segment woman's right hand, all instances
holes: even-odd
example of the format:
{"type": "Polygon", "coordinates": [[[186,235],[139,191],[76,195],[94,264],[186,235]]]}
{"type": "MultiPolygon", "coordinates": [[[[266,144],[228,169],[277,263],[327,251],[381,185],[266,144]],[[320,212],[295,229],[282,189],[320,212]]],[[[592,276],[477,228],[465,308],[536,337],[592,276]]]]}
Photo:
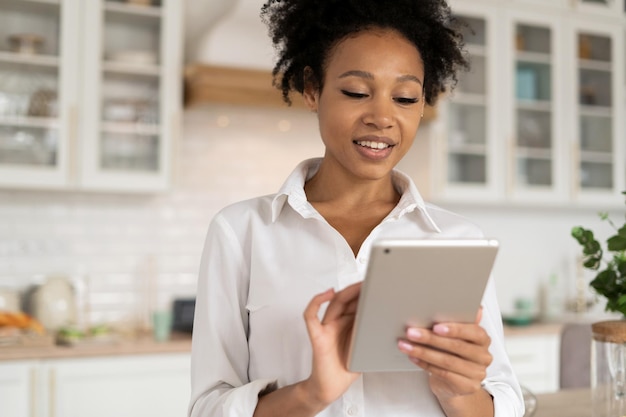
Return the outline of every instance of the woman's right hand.
{"type": "Polygon", "coordinates": [[[320,407],[325,408],[341,396],[358,377],[359,373],[350,372],[347,368],[347,358],[361,283],[355,283],[338,292],[331,289],[314,297],[305,310],[304,317],[312,346],[313,354],[312,372],[309,378],[302,382],[308,393],[312,396],[311,400],[317,403],[320,407]],[[318,315],[321,305],[326,302],[330,302],[322,319],[320,322],[318,315]]]}

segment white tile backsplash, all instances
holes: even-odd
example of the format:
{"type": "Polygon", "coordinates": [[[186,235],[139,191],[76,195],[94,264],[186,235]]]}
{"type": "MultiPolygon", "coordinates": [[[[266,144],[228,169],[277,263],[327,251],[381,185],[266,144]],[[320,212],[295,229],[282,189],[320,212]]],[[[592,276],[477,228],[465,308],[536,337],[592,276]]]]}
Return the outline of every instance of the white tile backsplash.
{"type": "Polygon", "coordinates": [[[320,155],[323,149],[319,141],[315,118],[309,112],[293,110],[288,113],[276,110],[245,109],[241,107],[209,106],[186,112],[182,139],[178,147],[174,185],[170,192],[157,195],[103,194],[68,192],[0,190],[0,285],[26,291],[30,286],[42,283],[46,276],[60,275],[71,277],[81,291],[87,291],[81,299],[89,302],[82,308],[89,323],[125,320],[139,321],[146,320],[148,308],[171,303],[173,298],[194,296],[201,252],[207,227],[214,214],[225,205],[242,199],[276,191],[286,176],[301,159],[320,155]],[[280,132],[280,122],[288,118],[291,132],[280,132]],[[218,126],[218,119],[228,117],[229,127],[218,126]]]}
{"type": "MultiPolygon", "coordinates": [[[[0,285],[23,289],[41,282],[46,275],[63,275],[73,277],[83,292],[81,298],[89,302],[84,306],[86,320],[92,323],[125,320],[146,320],[148,308],[169,303],[174,297],[187,297],[195,294],[197,272],[206,230],[213,215],[224,206],[233,202],[276,191],[297,163],[306,158],[322,155],[323,151],[314,115],[305,111],[263,110],[221,106],[207,106],[186,111],[184,122],[184,136],[178,146],[173,190],[165,194],[149,195],[103,194],[68,192],[0,191],[0,285]],[[291,129],[286,132],[281,131],[287,120],[291,129]],[[227,118],[228,127],[220,127],[227,118]]],[[[574,262],[578,247],[568,233],[573,225],[581,224],[601,230],[605,225],[598,221],[594,210],[553,209],[549,210],[454,205],[446,207],[466,215],[503,243],[494,271],[502,310],[510,312],[517,297],[535,298],[540,287],[551,273],[559,274],[564,295],[572,291],[574,262]]]]}

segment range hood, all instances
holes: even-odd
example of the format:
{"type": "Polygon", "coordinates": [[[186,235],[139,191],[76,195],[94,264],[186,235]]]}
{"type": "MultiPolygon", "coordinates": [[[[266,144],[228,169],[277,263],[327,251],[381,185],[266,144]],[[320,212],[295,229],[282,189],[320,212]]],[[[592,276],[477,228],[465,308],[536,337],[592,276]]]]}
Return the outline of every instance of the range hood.
{"type": "MultiPolygon", "coordinates": [[[[275,55],[266,27],[260,19],[260,11],[265,0],[221,0],[212,0],[214,14],[209,21],[215,21],[205,32],[195,35],[202,38],[191,58],[191,63],[185,67],[185,105],[192,106],[207,102],[288,108],[282,99],[281,92],[273,86],[271,73],[275,55]]],[[[298,108],[304,107],[302,100],[294,95],[292,106],[298,108]]],[[[193,14],[194,7],[189,7],[190,13],[187,17],[192,23],[201,17],[193,14]]]]}
{"type": "MultiPolygon", "coordinates": [[[[189,107],[205,103],[220,103],[267,107],[281,107],[289,109],[282,99],[281,91],[273,87],[271,73],[275,59],[275,54],[266,27],[260,19],[260,10],[266,0],[211,0],[210,16],[197,12],[200,8],[194,7],[193,1],[202,2],[197,6],[206,8],[206,0],[188,0],[187,26],[194,31],[195,49],[187,59],[190,63],[185,67],[185,105],[189,107]],[[207,22],[213,22],[206,30],[201,26],[207,22]]],[[[292,95],[292,108],[306,108],[302,99],[297,93],[292,95]]],[[[437,116],[434,108],[426,106],[424,120],[430,120],[437,116]]]]}

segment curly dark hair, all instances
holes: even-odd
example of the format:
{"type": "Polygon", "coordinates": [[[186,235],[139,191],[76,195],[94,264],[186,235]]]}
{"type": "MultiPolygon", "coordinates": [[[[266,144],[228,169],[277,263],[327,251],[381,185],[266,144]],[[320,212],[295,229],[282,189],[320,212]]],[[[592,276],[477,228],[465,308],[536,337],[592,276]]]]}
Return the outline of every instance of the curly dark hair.
{"type": "Polygon", "coordinates": [[[463,49],[462,23],[453,17],[445,0],[269,0],[262,6],[261,17],[267,27],[279,57],[273,71],[273,85],[282,90],[284,102],[291,104],[289,93],[293,90],[303,93],[305,81],[305,67],[311,67],[314,84],[321,90],[323,86],[326,62],[335,45],[349,35],[372,28],[395,29],[416,46],[422,57],[425,71],[424,90],[426,103],[434,105],[440,93],[454,87],[457,82],[457,71],[469,69],[469,62],[463,49]]]}

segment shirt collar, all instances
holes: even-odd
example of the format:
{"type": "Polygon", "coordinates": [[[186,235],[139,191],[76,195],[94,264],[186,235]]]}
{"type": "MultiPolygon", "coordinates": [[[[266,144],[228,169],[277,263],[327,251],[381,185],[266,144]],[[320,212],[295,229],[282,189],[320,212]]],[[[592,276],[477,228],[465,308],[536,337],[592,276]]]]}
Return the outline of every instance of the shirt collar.
{"type": "MultiPolygon", "coordinates": [[[[272,214],[272,222],[276,222],[286,203],[288,202],[292,208],[306,218],[314,216],[318,214],[308,202],[304,190],[304,185],[318,170],[323,158],[312,158],[302,162],[294,169],[273,199],[271,208],[272,214]]],[[[435,231],[441,232],[441,230],[434,221],[428,212],[425,202],[420,194],[411,178],[407,175],[397,170],[392,170],[392,177],[393,184],[401,195],[400,200],[395,208],[390,212],[385,221],[389,220],[398,219],[406,214],[418,209],[435,231]]]]}

